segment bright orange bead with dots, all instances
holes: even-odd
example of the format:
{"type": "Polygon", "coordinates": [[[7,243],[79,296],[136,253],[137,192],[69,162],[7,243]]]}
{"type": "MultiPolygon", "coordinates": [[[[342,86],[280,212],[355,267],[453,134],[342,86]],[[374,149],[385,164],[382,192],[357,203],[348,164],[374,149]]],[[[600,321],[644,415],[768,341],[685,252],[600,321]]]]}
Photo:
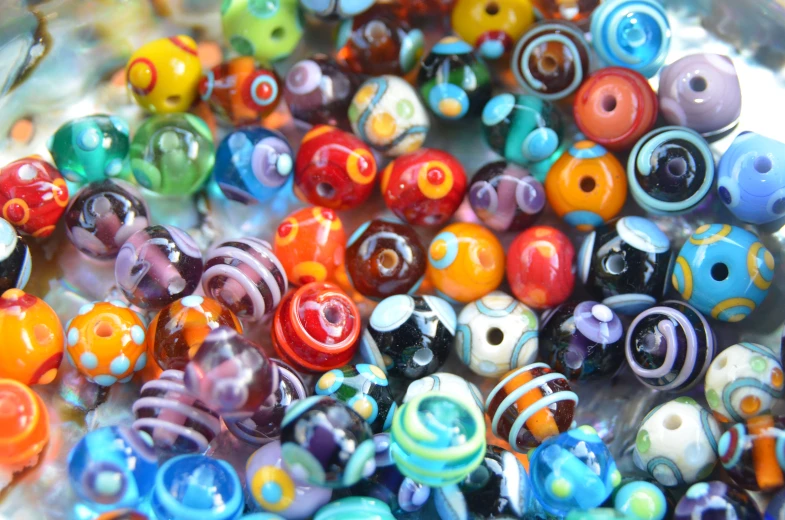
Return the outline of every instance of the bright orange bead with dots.
{"type": "Polygon", "coordinates": [[[335,280],[335,275],[344,263],[347,238],[342,222],[333,209],[315,206],[301,209],[291,214],[278,225],[274,241],[274,253],[285,269],[289,282],[295,285],[303,285],[307,283],[335,280]]]}
{"type": "Polygon", "coordinates": [[[31,156],[13,162],[0,169],[0,206],[2,210],[2,217],[22,232],[38,237],[48,237],[54,230],[69,201],[69,193],[65,181],[57,169],[49,163],[36,156],[31,156]]]}
{"type": "Polygon", "coordinates": [[[504,278],[505,260],[504,248],[494,234],[481,225],[470,223],[456,223],[448,226],[435,236],[429,247],[427,274],[440,296],[444,296],[451,300],[466,303],[476,300],[496,289],[504,278]]]}
{"type": "Polygon", "coordinates": [[[51,383],[55,378],[63,356],[64,336],[61,323],[55,311],[42,300],[17,289],[8,289],[0,298],[0,355],[0,378],[9,378],[28,385],[51,383]]]}
{"type": "Polygon", "coordinates": [[[27,386],[17,381],[9,379],[0,379],[0,466],[20,469],[32,463],[48,443],[50,435],[50,426],[47,408],[41,398],[27,386]]]}

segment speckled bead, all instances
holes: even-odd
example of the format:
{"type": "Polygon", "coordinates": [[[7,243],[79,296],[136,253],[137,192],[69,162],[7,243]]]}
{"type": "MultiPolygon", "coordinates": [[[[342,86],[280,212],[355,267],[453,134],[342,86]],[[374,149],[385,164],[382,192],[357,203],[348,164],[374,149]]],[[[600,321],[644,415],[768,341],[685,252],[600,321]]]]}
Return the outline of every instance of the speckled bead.
{"type": "Polygon", "coordinates": [[[782,454],[782,439],[785,435],[785,417],[776,417],[767,414],[749,418],[746,422],[733,425],[721,436],[718,445],[720,461],[734,482],[744,489],[769,493],[774,492],[785,486],[785,458],[782,454]]]}
{"type": "Polygon", "coordinates": [[[774,258],[755,235],[743,229],[725,224],[714,224],[700,226],[683,246],[676,259],[672,277],[673,286],[679,291],[683,299],[705,314],[722,321],[735,322],[743,320],[762,303],[772,283],[775,271],[774,258]]]}

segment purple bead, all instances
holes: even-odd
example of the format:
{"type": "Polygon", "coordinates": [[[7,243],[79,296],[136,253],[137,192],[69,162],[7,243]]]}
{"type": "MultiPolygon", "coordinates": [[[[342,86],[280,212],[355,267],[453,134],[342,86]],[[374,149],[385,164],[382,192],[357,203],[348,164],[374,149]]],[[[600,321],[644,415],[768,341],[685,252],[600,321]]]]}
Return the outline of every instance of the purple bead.
{"type": "Polygon", "coordinates": [[[737,124],[741,111],[741,90],[737,74],[732,61],[727,56],[705,53],[687,56],[663,68],[661,72],[659,87],[659,99],[661,111],[668,124],[688,127],[707,137],[721,134],[731,129],[737,124]]]}
{"type": "Polygon", "coordinates": [[[184,380],[186,387],[225,419],[235,420],[251,416],[264,406],[271,406],[275,391],[278,387],[278,371],[259,347],[228,327],[219,327],[209,333],[193,358],[186,366],[184,380]]]}
{"type": "Polygon", "coordinates": [[[599,343],[612,343],[617,341],[621,338],[623,331],[621,322],[617,315],[608,307],[597,302],[591,301],[586,301],[578,304],[573,313],[576,326],[579,332],[585,336],[591,341],[599,343]]]}
{"type": "Polygon", "coordinates": [[[477,216],[489,227],[497,231],[521,231],[534,223],[545,206],[545,194],[542,184],[538,181],[524,168],[504,161],[500,161],[487,164],[478,170],[473,178],[469,188],[469,201],[477,216]]]}
{"type": "Polygon", "coordinates": [[[762,518],[753,499],[743,490],[733,485],[718,481],[710,481],[693,484],[678,503],[675,509],[673,517],[674,520],[690,520],[698,518],[702,519],[723,520],[739,519],[754,520],[762,518]]]}
{"type": "Polygon", "coordinates": [[[203,265],[201,251],[192,238],[185,232],[173,226],[151,226],[136,232],[130,236],[120,249],[115,264],[115,276],[117,284],[131,303],[145,310],[157,310],[183,297],[190,295],[197,287],[202,273],[203,265]]]}

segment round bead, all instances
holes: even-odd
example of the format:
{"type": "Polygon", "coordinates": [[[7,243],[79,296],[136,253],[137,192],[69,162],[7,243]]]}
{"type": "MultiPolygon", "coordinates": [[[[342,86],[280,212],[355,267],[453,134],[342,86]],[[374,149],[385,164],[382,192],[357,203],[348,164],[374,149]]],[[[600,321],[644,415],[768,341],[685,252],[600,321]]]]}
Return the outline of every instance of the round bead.
{"type": "Polygon", "coordinates": [[[581,27],[587,26],[592,13],[596,9],[601,0],[584,0],[564,2],[559,0],[531,0],[531,3],[544,19],[553,20],[562,20],[578,24],[581,27]]]}
{"type": "Polygon", "coordinates": [[[471,207],[484,224],[495,231],[520,231],[532,225],[537,219],[545,206],[545,192],[542,184],[530,175],[528,171],[514,164],[502,161],[487,164],[478,170],[473,177],[468,192],[471,207]]]}
{"type": "Polygon", "coordinates": [[[469,405],[475,404],[482,411],[484,411],[484,404],[482,399],[482,395],[476,385],[457,375],[446,372],[438,372],[411,382],[408,387],[404,396],[402,402],[405,403],[424,393],[432,391],[441,392],[448,394],[461,400],[469,405]]]}
{"type": "Polygon", "coordinates": [[[734,322],[743,320],[764,300],[772,283],[775,271],[774,257],[753,234],[743,229],[724,224],[707,224],[698,228],[683,245],[675,262],[672,278],[673,285],[685,300],[703,313],[721,321],[734,322]]]}
{"type": "Polygon", "coordinates": [[[202,288],[205,294],[221,303],[237,316],[252,322],[258,322],[271,315],[288,289],[288,281],[284,268],[272,251],[269,243],[253,237],[247,237],[220,243],[209,250],[205,257],[205,269],[201,280],[202,288]]]}
{"type": "Polygon", "coordinates": [[[546,439],[564,432],[571,426],[575,407],[578,402],[578,396],[572,391],[566,378],[561,374],[553,372],[546,363],[534,363],[515,370],[505,375],[489,394],[485,402],[485,410],[490,420],[491,428],[494,435],[507,441],[514,450],[522,453],[539,445],[546,439]]]}
{"type": "Polygon", "coordinates": [[[690,487],[676,506],[673,518],[675,520],[690,520],[696,518],[713,518],[719,520],[731,520],[735,518],[743,518],[752,520],[762,518],[755,501],[744,491],[730,484],[719,481],[711,481],[694,484],[690,487]]]}
{"type": "Polygon", "coordinates": [[[330,0],[326,1],[320,0],[300,0],[301,7],[307,12],[316,16],[321,19],[330,20],[337,18],[347,18],[355,16],[367,10],[374,5],[375,0],[330,0]]]}
{"type": "Polygon", "coordinates": [[[619,67],[608,67],[591,74],[582,85],[576,95],[573,107],[573,113],[576,124],[586,138],[612,150],[619,151],[631,148],[640,138],[654,127],[658,113],[658,102],[657,95],[643,76],[634,71],[619,67]]]}
{"type": "Polygon", "coordinates": [[[50,164],[36,157],[27,157],[13,162],[0,169],[0,207],[2,211],[2,217],[22,232],[38,238],[47,237],[52,233],[68,202],[69,192],[65,181],[57,170],[50,164]]]}
{"type": "Polygon", "coordinates": [[[297,46],[303,34],[302,20],[298,10],[298,0],[279,0],[272,2],[252,0],[224,0],[221,5],[221,19],[224,38],[238,54],[255,57],[258,61],[265,64],[285,58],[292,53],[297,46]]]}
{"type": "Polygon", "coordinates": [[[718,445],[720,461],[736,484],[745,489],[770,493],[785,486],[785,458],[782,453],[783,437],[785,433],[785,418],[768,415],[759,415],[748,419],[746,424],[741,423],[733,425],[720,438],[718,445]]]}
{"type": "Polygon", "coordinates": [[[592,52],[580,29],[572,23],[557,21],[543,21],[535,24],[519,39],[513,54],[510,66],[520,87],[526,92],[547,100],[560,100],[573,95],[584,81],[592,66],[591,60],[592,52]]]}
{"type": "Polygon", "coordinates": [[[461,162],[448,152],[426,148],[402,156],[389,163],[381,175],[381,190],[387,207],[401,219],[412,225],[436,226],[445,224],[457,210],[463,200],[466,189],[467,179],[461,162]]]}
{"type": "Polygon", "coordinates": [[[606,0],[591,15],[591,32],[593,45],[601,61],[608,65],[625,67],[635,70],[647,78],[655,75],[664,63],[670,47],[671,31],[667,16],[662,5],[655,0],[606,0]]]}
{"type": "Polygon", "coordinates": [[[627,194],[627,181],[624,169],[620,162],[602,146],[591,141],[582,140],[573,144],[552,166],[544,184],[546,195],[549,203],[558,216],[581,231],[589,231],[618,215],[625,203],[627,194]]]}
{"type": "Polygon", "coordinates": [[[0,218],[0,294],[10,289],[23,289],[28,283],[32,267],[32,260],[30,251],[26,242],[9,222],[4,219],[0,218]]]}
{"type": "Polygon", "coordinates": [[[543,309],[555,306],[565,301],[572,292],[574,284],[573,266],[575,251],[569,239],[560,230],[547,226],[537,226],[528,229],[519,235],[509,247],[507,259],[507,279],[513,293],[518,300],[535,309],[543,309]]]}
{"type": "Polygon", "coordinates": [[[710,475],[717,461],[717,445],[721,432],[718,422],[693,399],[688,397],[680,397],[653,409],[643,420],[637,434],[633,457],[635,465],[642,470],[647,472],[661,484],[668,487],[681,486],[705,479],[710,475]]]}
{"type": "Polygon", "coordinates": [[[631,518],[635,520],[664,520],[669,512],[669,506],[668,499],[660,487],[650,482],[644,481],[630,481],[621,485],[614,491],[613,498],[614,508],[621,513],[626,515],[625,518],[631,518]]]}
{"type": "Polygon", "coordinates": [[[538,356],[538,320],[536,315],[526,306],[503,292],[494,291],[463,308],[458,317],[458,326],[454,343],[456,353],[464,364],[477,374],[486,377],[498,377],[512,369],[531,364],[538,356]]]}
{"type": "Polygon", "coordinates": [[[755,343],[743,342],[731,346],[719,353],[709,367],[705,379],[705,392],[707,401],[718,421],[723,423],[734,422],[741,422],[756,416],[769,413],[776,400],[783,397],[783,387],[784,379],[782,366],[779,360],[769,348],[755,343]]]}
{"type": "Polygon", "coordinates": [[[774,221],[785,215],[785,148],[785,143],[751,132],[743,132],[736,137],[719,162],[717,188],[720,199],[731,212],[742,221],[759,225],[774,221]]]}
{"type": "Polygon", "coordinates": [[[446,227],[434,237],[429,247],[427,273],[438,294],[451,300],[466,303],[482,297],[498,287],[504,276],[504,250],[496,236],[481,225],[470,223],[455,223],[446,227]],[[472,280],[472,284],[466,284],[467,280],[472,280]]]}
{"type": "Polygon", "coordinates": [[[662,215],[679,214],[689,212],[702,202],[710,190],[714,181],[715,172],[713,155],[706,141],[697,133],[687,128],[668,126],[653,130],[641,138],[630,153],[627,165],[627,175],[631,193],[638,205],[648,212],[662,215]]]}
{"type": "Polygon", "coordinates": [[[519,2],[515,0],[497,0],[491,4],[483,0],[457,0],[452,10],[452,29],[460,38],[475,47],[481,56],[488,59],[498,59],[511,50],[515,44],[534,21],[534,12],[529,2],[519,2]]]}
{"type": "Polygon", "coordinates": [[[342,498],[322,507],[314,517],[314,520],[340,520],[348,518],[359,518],[368,517],[377,520],[395,520],[395,517],[390,510],[390,507],[378,499],[361,496],[351,496],[353,497],[342,498]]]}
{"type": "Polygon", "coordinates": [[[0,379],[0,462],[6,470],[14,470],[33,465],[38,459],[39,455],[49,442],[50,434],[50,424],[48,410],[41,397],[26,385],[17,381],[9,379],[0,379]]]}
{"type": "Polygon", "coordinates": [[[628,364],[641,383],[651,388],[663,391],[684,392],[701,381],[714,357],[717,348],[715,335],[707,321],[699,311],[684,302],[670,300],[642,312],[634,318],[628,328],[625,344],[625,352],[628,364]]]}

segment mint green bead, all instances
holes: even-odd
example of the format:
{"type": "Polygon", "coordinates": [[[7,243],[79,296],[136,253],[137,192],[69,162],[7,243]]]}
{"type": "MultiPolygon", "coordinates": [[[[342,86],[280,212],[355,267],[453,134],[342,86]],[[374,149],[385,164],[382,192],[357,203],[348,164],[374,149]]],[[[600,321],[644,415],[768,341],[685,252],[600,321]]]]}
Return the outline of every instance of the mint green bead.
{"type": "Polygon", "coordinates": [[[224,36],[232,48],[241,55],[250,55],[265,64],[285,58],[293,52],[302,37],[303,29],[297,0],[223,0],[221,7],[221,16],[224,36]]]}
{"type": "Polygon", "coordinates": [[[199,190],[212,172],[215,156],[215,147],[212,135],[206,123],[198,117],[190,114],[177,113],[154,115],[147,119],[135,134],[130,151],[130,163],[133,174],[139,184],[145,188],[162,195],[190,195],[199,190]]]}
{"type": "Polygon", "coordinates": [[[362,519],[385,520],[396,520],[387,504],[377,499],[366,497],[355,496],[338,500],[322,507],[314,516],[314,520],[357,520],[362,519]]]}

